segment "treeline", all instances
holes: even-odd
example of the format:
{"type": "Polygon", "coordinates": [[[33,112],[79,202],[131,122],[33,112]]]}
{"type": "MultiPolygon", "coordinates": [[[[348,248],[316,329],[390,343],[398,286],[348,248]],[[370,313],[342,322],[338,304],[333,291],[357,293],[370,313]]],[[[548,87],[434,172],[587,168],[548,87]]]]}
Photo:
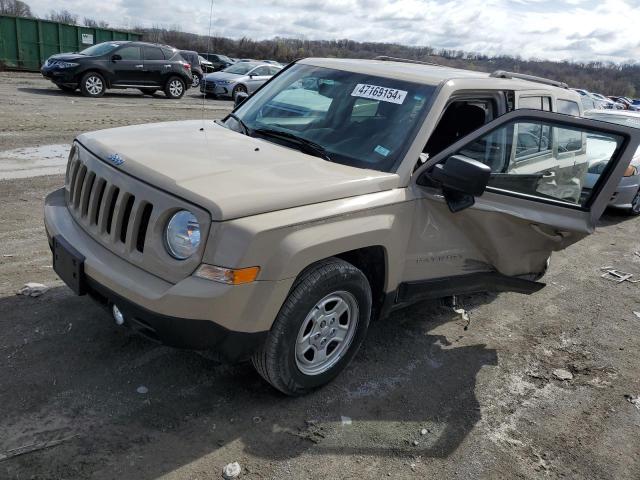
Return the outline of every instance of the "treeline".
{"type": "MultiPolygon", "coordinates": [[[[490,56],[458,50],[436,49],[429,47],[414,47],[390,43],[358,42],[351,40],[306,40],[287,38],[277,38],[259,41],[248,38],[234,39],[216,36],[210,37],[184,32],[177,29],[133,27],[132,31],[142,33],[144,40],[172,45],[178,48],[206,52],[219,53],[239,58],[271,59],[286,63],[295,59],[309,56],[351,58],[371,58],[381,55],[431,62],[447,66],[490,72],[500,69],[551,78],[565,82],[572,86],[609,95],[640,96],[640,65],[603,62],[592,62],[582,63],[566,61],[558,62],[507,56],[490,56]]],[[[0,14],[33,17],[30,6],[21,0],[0,0],[0,14]]],[[[45,18],[64,23],[79,24],[80,20],[78,16],[66,10],[52,10],[45,18]]],[[[84,17],[81,22],[88,27],[108,27],[108,23],[84,17]]]]}
{"type": "Polygon", "coordinates": [[[414,47],[390,43],[358,42],[351,40],[305,40],[286,38],[277,38],[257,41],[247,38],[235,39],[197,35],[173,29],[139,27],[133,30],[143,33],[143,40],[172,45],[178,48],[206,52],[219,53],[238,58],[274,59],[284,63],[303,57],[371,58],[382,55],[435,63],[447,66],[490,72],[497,70],[505,70],[555,79],[565,82],[572,86],[609,95],[619,95],[633,97],[640,94],[640,65],[622,64],[595,61],[586,63],[564,61],[560,62],[505,56],[490,56],[458,50],[436,49],[429,47],[414,47]]]}

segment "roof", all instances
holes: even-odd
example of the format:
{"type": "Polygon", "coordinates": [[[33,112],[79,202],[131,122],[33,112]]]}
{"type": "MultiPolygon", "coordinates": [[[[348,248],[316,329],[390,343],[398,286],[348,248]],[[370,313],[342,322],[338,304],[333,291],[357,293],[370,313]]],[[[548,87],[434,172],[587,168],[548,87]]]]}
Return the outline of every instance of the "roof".
{"type": "Polygon", "coordinates": [[[328,58],[306,58],[297,62],[299,63],[389,78],[396,78],[402,80],[436,86],[446,81],[458,79],[476,79],[481,82],[487,87],[514,90],[530,90],[534,89],[545,90],[553,89],[557,91],[567,92],[567,90],[532,81],[515,78],[495,78],[488,73],[436,65],[383,60],[328,58]]]}

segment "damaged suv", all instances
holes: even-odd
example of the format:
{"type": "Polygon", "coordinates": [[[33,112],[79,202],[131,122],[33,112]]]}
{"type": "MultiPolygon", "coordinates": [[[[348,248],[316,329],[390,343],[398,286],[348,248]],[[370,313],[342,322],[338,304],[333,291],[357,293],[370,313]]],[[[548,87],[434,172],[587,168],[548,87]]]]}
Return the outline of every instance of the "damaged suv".
{"type": "Polygon", "coordinates": [[[581,118],[580,96],[558,82],[499,71],[489,74],[387,59],[365,60],[307,58],[289,65],[221,121],[185,121],[117,128],[79,135],[71,150],[64,187],[46,198],[45,222],[57,274],[78,294],[88,294],[109,308],[118,325],[125,324],[154,339],[178,347],[214,350],[228,361],[251,360],[262,377],[283,393],[297,396],[327,383],[349,364],[364,339],[370,321],[418,300],[487,290],[532,293],[538,291],[552,252],[564,249],[592,232],[640,142],[634,128],[581,118]],[[584,184],[590,163],[604,163],[596,183],[584,184]],[[598,151],[590,151],[588,137],[600,138],[598,151]]]}

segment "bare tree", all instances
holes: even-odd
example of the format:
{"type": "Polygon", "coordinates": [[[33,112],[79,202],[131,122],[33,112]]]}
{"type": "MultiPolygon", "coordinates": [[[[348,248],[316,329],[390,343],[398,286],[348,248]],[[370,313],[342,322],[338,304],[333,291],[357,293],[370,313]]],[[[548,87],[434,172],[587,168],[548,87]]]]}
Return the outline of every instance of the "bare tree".
{"type": "Polygon", "coordinates": [[[84,17],[83,22],[84,26],[92,28],[108,28],[109,26],[108,22],[104,21],[97,21],[94,19],[88,17],[84,17]]]}
{"type": "Polygon", "coordinates": [[[62,9],[57,11],[52,9],[46,19],[57,22],[74,25],[77,25],[78,21],[78,15],[74,14],[69,11],[65,9],[62,9]]]}
{"type": "Polygon", "coordinates": [[[18,17],[25,17],[29,18],[33,17],[30,6],[26,3],[20,0],[0,0],[0,14],[5,15],[10,15],[18,17]]]}

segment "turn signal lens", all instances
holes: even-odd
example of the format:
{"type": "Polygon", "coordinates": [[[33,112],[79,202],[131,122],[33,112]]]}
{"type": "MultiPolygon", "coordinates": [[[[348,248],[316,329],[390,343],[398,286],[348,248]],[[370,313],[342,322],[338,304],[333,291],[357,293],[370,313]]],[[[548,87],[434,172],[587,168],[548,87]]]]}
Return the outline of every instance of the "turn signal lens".
{"type": "Polygon", "coordinates": [[[629,166],[626,170],[624,176],[627,177],[633,176],[637,174],[638,170],[636,166],[630,165],[629,166]]]}
{"type": "Polygon", "coordinates": [[[234,285],[243,284],[252,282],[256,279],[260,269],[259,267],[251,267],[239,269],[232,269],[210,265],[202,264],[196,271],[194,274],[197,277],[213,281],[234,285]]]}

